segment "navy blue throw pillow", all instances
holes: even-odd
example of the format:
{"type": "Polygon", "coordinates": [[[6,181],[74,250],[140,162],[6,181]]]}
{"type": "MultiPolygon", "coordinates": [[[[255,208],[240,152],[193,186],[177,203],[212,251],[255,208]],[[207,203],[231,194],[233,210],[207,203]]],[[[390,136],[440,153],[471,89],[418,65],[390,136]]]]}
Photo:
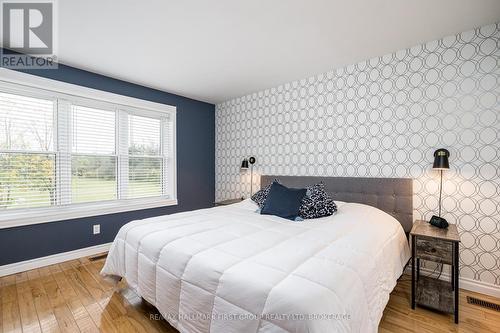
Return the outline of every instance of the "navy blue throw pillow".
{"type": "Polygon", "coordinates": [[[271,186],[270,190],[264,205],[261,211],[261,214],[270,215],[274,215],[288,219],[293,220],[299,215],[299,210],[301,206],[302,200],[305,196],[307,191],[306,189],[296,189],[288,188],[276,182],[274,182],[271,186]]]}

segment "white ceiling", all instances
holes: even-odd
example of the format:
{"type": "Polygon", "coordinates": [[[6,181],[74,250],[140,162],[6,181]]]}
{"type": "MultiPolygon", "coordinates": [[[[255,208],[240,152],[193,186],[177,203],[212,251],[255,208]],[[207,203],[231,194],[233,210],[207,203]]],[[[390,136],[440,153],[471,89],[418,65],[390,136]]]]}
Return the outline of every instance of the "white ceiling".
{"type": "Polygon", "coordinates": [[[500,0],[238,0],[59,0],[59,58],[62,63],[143,85],[213,103],[218,103],[229,99],[388,53],[500,20],[500,0]]]}

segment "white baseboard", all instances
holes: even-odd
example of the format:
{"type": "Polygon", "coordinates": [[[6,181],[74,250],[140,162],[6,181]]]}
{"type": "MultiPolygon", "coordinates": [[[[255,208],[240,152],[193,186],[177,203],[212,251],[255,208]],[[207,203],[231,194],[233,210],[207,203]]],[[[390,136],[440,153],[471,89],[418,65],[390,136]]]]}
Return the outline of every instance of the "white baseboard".
{"type": "Polygon", "coordinates": [[[0,266],[0,277],[13,274],[38,268],[84,257],[89,256],[108,251],[112,243],[107,243],[71,251],[33,259],[15,263],[0,266]]]}
{"type": "MultiPolygon", "coordinates": [[[[464,277],[459,277],[459,288],[491,296],[498,298],[500,298],[500,286],[464,277]]],[[[428,275],[434,272],[434,276],[438,274],[431,269],[421,267],[420,272],[428,275]]],[[[442,272],[440,278],[442,280],[451,281],[451,275],[446,272],[442,272]]],[[[404,273],[411,275],[411,267],[408,266],[404,273]]]]}

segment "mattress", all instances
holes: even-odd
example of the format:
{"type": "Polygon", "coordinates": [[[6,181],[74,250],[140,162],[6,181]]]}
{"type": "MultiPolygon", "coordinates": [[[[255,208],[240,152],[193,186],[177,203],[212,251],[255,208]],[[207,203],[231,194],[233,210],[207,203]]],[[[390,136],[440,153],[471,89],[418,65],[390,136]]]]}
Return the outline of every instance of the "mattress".
{"type": "Polygon", "coordinates": [[[297,222],[258,213],[256,205],[249,199],[237,204],[155,217],[128,223],[120,229],[112,245],[101,273],[108,276],[122,277],[142,297],[157,308],[166,320],[181,332],[376,332],[389,297],[410,256],[408,243],[400,223],[385,212],[367,205],[351,203],[338,203],[338,212],[333,216],[297,222]]]}

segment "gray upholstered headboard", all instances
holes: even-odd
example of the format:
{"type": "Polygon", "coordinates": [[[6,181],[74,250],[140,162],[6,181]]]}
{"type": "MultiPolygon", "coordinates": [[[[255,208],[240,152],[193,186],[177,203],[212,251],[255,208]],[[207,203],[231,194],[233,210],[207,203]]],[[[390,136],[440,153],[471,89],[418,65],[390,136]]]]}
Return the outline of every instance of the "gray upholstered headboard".
{"type": "Polygon", "coordinates": [[[327,191],[334,200],[359,203],[365,204],[376,207],[386,212],[396,218],[401,224],[407,233],[411,230],[413,223],[413,180],[409,178],[367,178],[345,177],[324,177],[302,176],[285,176],[263,175],[261,178],[261,188],[276,179],[282,184],[289,187],[302,188],[316,183],[323,182],[327,191]]]}

